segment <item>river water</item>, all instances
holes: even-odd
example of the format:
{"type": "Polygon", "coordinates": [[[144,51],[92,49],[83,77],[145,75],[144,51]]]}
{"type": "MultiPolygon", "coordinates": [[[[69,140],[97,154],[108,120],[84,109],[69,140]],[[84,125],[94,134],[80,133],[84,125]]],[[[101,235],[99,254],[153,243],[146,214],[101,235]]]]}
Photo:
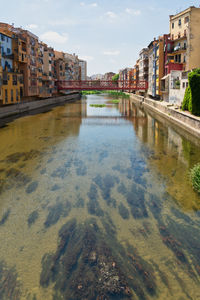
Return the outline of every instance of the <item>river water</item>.
{"type": "Polygon", "coordinates": [[[188,176],[188,171],[200,158],[200,142],[150,113],[137,107],[128,99],[120,99],[119,104],[113,104],[111,95],[91,95],[75,102],[57,107],[48,112],[17,119],[0,129],[0,299],[6,300],[81,299],[186,299],[200,300],[200,198],[192,189],[188,176]],[[107,106],[100,108],[89,104],[103,104],[107,106]]]}

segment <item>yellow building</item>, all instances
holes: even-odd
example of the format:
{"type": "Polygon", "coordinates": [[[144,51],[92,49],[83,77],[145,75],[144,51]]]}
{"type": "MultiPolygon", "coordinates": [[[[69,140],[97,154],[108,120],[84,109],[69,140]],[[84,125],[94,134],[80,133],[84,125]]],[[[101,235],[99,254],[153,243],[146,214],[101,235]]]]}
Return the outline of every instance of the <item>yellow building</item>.
{"type": "Polygon", "coordinates": [[[22,74],[18,74],[11,72],[3,72],[3,76],[2,95],[2,105],[9,104],[19,103],[21,99],[21,95],[23,88],[23,76],[22,74]]]}
{"type": "Polygon", "coordinates": [[[17,50],[18,42],[16,42],[13,34],[11,34],[6,28],[0,29],[1,51],[1,69],[0,71],[2,80],[1,81],[1,104],[5,105],[6,104],[12,104],[20,102],[23,91],[23,76],[20,72],[18,60],[18,54],[17,50]]]}
{"type": "Polygon", "coordinates": [[[174,47],[173,51],[170,55],[174,61],[174,62],[178,63],[182,63],[185,67],[183,69],[187,71],[196,68],[200,68],[200,57],[199,53],[200,45],[199,31],[200,25],[200,8],[192,6],[187,9],[175,15],[170,16],[170,36],[174,43],[174,47]]]}
{"type": "Polygon", "coordinates": [[[2,86],[3,74],[3,70],[1,64],[1,50],[0,53],[0,106],[3,102],[2,93],[2,86]]]}

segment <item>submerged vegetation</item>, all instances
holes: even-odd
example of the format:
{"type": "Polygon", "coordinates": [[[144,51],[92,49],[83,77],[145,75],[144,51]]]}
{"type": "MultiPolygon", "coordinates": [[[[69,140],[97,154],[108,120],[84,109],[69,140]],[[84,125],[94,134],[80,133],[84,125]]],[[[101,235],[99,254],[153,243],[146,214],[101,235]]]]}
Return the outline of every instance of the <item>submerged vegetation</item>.
{"type": "Polygon", "coordinates": [[[190,177],[192,184],[193,187],[195,191],[197,191],[200,195],[200,163],[196,164],[190,171],[190,177]]]}
{"type": "Polygon", "coordinates": [[[121,100],[115,99],[111,100],[110,99],[109,103],[118,104],[120,101],[121,100]]]}
{"type": "Polygon", "coordinates": [[[105,104],[90,104],[90,107],[102,108],[106,106],[105,104]]]}
{"type": "MultiPolygon", "coordinates": [[[[150,265],[138,255],[137,251],[132,246],[128,246],[127,250],[120,245],[115,235],[107,236],[110,231],[108,227],[106,231],[102,231],[93,217],[86,222],[78,225],[76,219],[72,219],[62,226],[59,232],[59,241],[57,249],[54,254],[44,254],[42,261],[42,270],[40,278],[40,285],[45,288],[53,283],[54,293],[54,299],[86,299],[90,300],[97,299],[129,299],[133,297],[133,292],[137,295],[139,299],[148,299],[147,294],[152,295],[156,295],[156,284],[154,272],[150,265]]],[[[106,227],[112,226],[107,221],[106,227]]]]}

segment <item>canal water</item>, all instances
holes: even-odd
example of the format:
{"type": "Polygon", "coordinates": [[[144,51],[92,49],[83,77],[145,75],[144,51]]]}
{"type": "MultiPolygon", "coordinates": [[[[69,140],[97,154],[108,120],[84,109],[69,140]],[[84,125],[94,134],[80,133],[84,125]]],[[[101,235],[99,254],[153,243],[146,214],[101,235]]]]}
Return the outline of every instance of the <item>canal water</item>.
{"type": "Polygon", "coordinates": [[[121,98],[118,104],[112,103],[112,97],[107,95],[90,95],[75,102],[57,107],[45,113],[17,119],[0,129],[0,300],[22,300],[65,299],[69,300],[118,299],[159,299],[196,300],[200,298],[200,198],[192,189],[188,175],[190,168],[200,160],[200,142],[189,136],[147,111],[137,106],[128,99],[121,98]],[[105,104],[105,107],[91,107],[90,104],[105,104]]]}

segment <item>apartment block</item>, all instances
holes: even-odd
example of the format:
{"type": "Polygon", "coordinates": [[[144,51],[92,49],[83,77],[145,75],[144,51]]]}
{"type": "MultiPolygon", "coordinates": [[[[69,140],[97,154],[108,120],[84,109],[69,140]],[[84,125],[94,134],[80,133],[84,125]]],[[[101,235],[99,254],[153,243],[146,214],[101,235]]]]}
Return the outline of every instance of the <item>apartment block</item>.
{"type": "Polygon", "coordinates": [[[192,6],[187,9],[175,15],[170,15],[170,36],[171,40],[175,43],[173,45],[173,49],[169,55],[170,59],[174,61],[174,63],[179,63],[183,64],[183,70],[187,71],[196,68],[200,67],[200,57],[199,53],[200,45],[199,31],[200,25],[200,8],[192,6]]]}
{"type": "Polygon", "coordinates": [[[139,56],[139,80],[142,81],[144,80],[148,81],[148,48],[144,48],[140,51],[139,56]]]}
{"type": "Polygon", "coordinates": [[[80,80],[79,65],[79,60],[77,55],[73,54],[64,53],[64,58],[66,63],[65,68],[66,80],[80,80]]]}
{"type": "Polygon", "coordinates": [[[83,60],[80,60],[79,58],[80,73],[81,71],[80,78],[82,80],[87,80],[87,62],[83,60]]]}
{"type": "Polygon", "coordinates": [[[18,60],[16,56],[14,56],[13,49],[13,44],[12,35],[7,32],[6,29],[0,29],[1,60],[0,75],[1,76],[0,85],[1,92],[0,93],[0,104],[11,104],[20,102],[22,94],[23,94],[23,76],[20,72],[17,62],[18,62],[18,60]]]}

